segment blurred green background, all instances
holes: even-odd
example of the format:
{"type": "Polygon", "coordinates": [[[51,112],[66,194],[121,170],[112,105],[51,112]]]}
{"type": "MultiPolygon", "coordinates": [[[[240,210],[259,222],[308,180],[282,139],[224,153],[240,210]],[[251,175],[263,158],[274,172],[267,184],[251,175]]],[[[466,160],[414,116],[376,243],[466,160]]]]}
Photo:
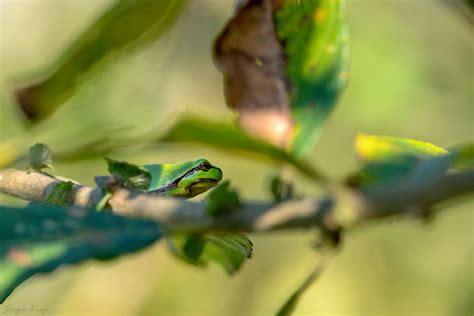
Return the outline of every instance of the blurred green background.
{"type": "MultiPolygon", "coordinates": [[[[77,35],[101,14],[113,2],[104,0],[5,0],[0,2],[0,105],[0,142],[20,137],[31,143],[39,141],[48,143],[54,152],[109,135],[116,138],[133,136],[163,126],[184,110],[203,117],[227,119],[232,116],[224,104],[221,75],[214,67],[210,55],[213,40],[233,11],[233,0],[191,0],[172,31],[157,42],[134,54],[123,57],[87,82],[73,98],[50,118],[29,130],[14,105],[11,92],[22,82],[51,64],[77,35]]],[[[350,29],[352,48],[350,84],[327,125],[320,144],[311,156],[311,162],[333,177],[341,179],[357,167],[351,146],[357,131],[418,139],[446,147],[472,138],[474,134],[474,95],[473,88],[474,46],[472,25],[439,0],[356,0],[349,3],[350,29]]],[[[320,258],[311,249],[312,231],[251,235],[255,245],[254,256],[235,277],[227,277],[221,269],[214,266],[204,269],[188,266],[168,255],[163,245],[157,244],[142,252],[106,263],[90,261],[80,266],[61,268],[51,275],[36,276],[19,287],[4,305],[21,307],[40,306],[52,315],[268,315],[273,314],[320,258]]],[[[294,314],[312,315],[472,315],[474,311],[474,231],[473,202],[464,201],[458,205],[446,205],[433,222],[426,225],[416,220],[386,221],[361,227],[347,234],[342,249],[318,282],[305,295],[294,314]]],[[[267,163],[201,146],[161,145],[153,148],[116,153],[112,156],[136,163],[173,162],[203,157],[220,166],[246,199],[267,199],[268,195],[264,188],[268,175],[277,168],[267,163]]],[[[86,184],[93,184],[93,176],[107,171],[103,159],[90,159],[81,161],[55,164],[54,172],[86,184]]],[[[311,195],[319,190],[304,177],[297,179],[297,189],[311,195]]],[[[0,202],[14,204],[22,202],[0,195],[0,202]]]]}

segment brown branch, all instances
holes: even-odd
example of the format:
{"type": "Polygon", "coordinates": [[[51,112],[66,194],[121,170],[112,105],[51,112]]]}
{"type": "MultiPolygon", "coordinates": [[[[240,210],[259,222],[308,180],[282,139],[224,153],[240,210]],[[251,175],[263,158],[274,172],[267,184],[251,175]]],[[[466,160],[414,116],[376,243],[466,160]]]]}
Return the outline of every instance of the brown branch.
{"type": "MultiPolygon", "coordinates": [[[[214,230],[251,232],[313,227],[318,227],[331,230],[351,226],[365,220],[399,214],[411,213],[430,208],[440,202],[466,193],[474,191],[474,170],[444,174],[421,186],[413,179],[362,191],[350,189],[345,189],[334,195],[321,198],[312,198],[293,199],[277,203],[249,201],[244,203],[240,209],[227,215],[215,218],[206,214],[206,201],[193,201],[161,197],[125,189],[119,189],[113,193],[109,203],[114,212],[122,215],[147,218],[156,220],[172,229],[188,231],[199,231],[214,230]]],[[[0,192],[19,197],[31,201],[44,201],[54,186],[61,181],[44,174],[11,169],[0,170],[0,192]]],[[[99,201],[102,195],[99,189],[80,185],[74,185],[69,199],[77,206],[93,206],[99,201]]]]}
{"type": "MultiPolygon", "coordinates": [[[[67,181],[68,179],[58,179],[43,173],[33,172],[29,172],[13,169],[0,170],[0,192],[21,198],[30,201],[35,201],[40,202],[45,200],[51,192],[56,184],[60,183],[63,180],[67,181]]],[[[96,205],[100,200],[102,196],[101,190],[98,188],[94,188],[76,184],[74,184],[70,196],[70,201],[75,205],[85,207],[90,207],[96,205]]]]}

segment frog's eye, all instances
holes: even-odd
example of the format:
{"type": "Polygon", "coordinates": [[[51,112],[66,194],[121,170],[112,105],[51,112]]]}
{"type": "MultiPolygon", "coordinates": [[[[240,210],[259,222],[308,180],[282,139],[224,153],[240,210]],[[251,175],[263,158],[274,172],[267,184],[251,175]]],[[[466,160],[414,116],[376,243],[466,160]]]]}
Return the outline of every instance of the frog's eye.
{"type": "Polygon", "coordinates": [[[200,170],[204,171],[208,171],[211,167],[211,165],[207,162],[203,162],[199,164],[198,167],[200,170]]]}

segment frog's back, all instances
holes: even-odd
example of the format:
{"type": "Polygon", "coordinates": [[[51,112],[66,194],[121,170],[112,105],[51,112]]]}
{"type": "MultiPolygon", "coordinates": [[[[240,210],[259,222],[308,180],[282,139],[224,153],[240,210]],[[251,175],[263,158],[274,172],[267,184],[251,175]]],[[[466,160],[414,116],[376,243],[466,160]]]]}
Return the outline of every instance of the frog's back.
{"type": "Polygon", "coordinates": [[[148,190],[153,191],[166,186],[175,181],[181,177],[192,168],[193,162],[191,161],[189,162],[185,162],[173,164],[148,164],[143,166],[151,175],[151,182],[150,186],[148,190]]]}

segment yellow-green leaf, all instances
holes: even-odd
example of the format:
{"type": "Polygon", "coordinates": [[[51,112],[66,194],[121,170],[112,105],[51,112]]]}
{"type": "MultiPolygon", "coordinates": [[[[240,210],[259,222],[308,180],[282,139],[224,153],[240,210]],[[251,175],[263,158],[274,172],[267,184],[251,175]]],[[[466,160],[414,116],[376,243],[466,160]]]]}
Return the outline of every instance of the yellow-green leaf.
{"type": "Polygon", "coordinates": [[[389,136],[385,136],[371,135],[361,133],[357,135],[355,142],[355,151],[362,165],[361,173],[353,179],[357,184],[368,184],[380,181],[388,181],[405,175],[409,172],[422,160],[442,155],[449,155],[448,151],[438,146],[429,143],[411,139],[406,139],[389,136]]]}
{"type": "Polygon", "coordinates": [[[442,154],[448,154],[447,150],[433,144],[411,139],[406,139],[389,136],[382,136],[359,133],[356,138],[355,143],[355,151],[361,161],[366,162],[384,162],[391,161],[401,158],[399,157],[414,156],[421,158],[435,156],[442,154]]]}

